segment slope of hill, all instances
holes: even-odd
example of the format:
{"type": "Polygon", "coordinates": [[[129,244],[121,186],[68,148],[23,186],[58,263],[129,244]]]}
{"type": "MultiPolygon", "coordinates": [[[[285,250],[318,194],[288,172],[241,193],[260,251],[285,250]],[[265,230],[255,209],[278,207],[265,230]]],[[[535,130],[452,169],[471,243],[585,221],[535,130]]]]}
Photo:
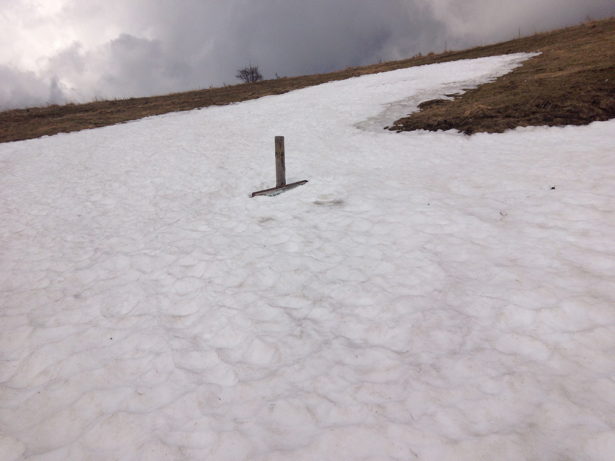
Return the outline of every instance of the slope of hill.
{"type": "Polygon", "coordinates": [[[482,92],[474,93],[447,106],[447,110],[457,110],[459,122],[444,123],[442,107],[425,111],[421,119],[405,119],[398,122],[393,130],[458,128],[467,132],[508,128],[518,125],[549,123],[550,114],[563,107],[567,110],[563,117],[556,115],[552,116],[554,123],[583,123],[613,117],[613,108],[607,97],[613,96],[613,55],[615,31],[615,19],[608,19],[492,45],[461,51],[451,51],[436,55],[420,56],[405,60],[347,69],[333,73],[271,80],[248,85],[239,85],[153,97],[6,111],[0,113],[0,142],[14,141],[114,124],[149,116],[216,105],[223,105],[285,92],[330,81],[421,65],[519,52],[544,51],[543,57],[537,59],[504,83],[482,92]],[[493,94],[499,91],[512,95],[503,103],[495,103],[493,94]],[[503,119],[502,123],[494,127],[485,123],[484,119],[503,119]],[[571,91],[579,95],[572,106],[569,101],[571,91]],[[582,104],[581,117],[572,117],[582,104]],[[522,83],[528,78],[534,80],[533,84],[522,83]],[[518,103],[509,100],[519,97],[518,103]],[[531,97],[538,88],[536,98],[531,97]],[[519,112],[519,105],[526,108],[519,112]],[[520,88],[510,93],[515,86],[520,88]],[[535,117],[536,112],[544,115],[535,117]]]}
{"type": "Polygon", "coordinates": [[[406,131],[418,129],[437,130],[457,129],[467,134],[478,132],[500,132],[520,126],[549,126],[582,125],[615,117],[615,20],[608,20],[566,30],[555,34],[523,39],[504,44],[505,52],[539,50],[540,54],[515,71],[492,82],[466,92],[459,97],[448,100],[439,99],[425,102],[419,106],[420,111],[397,121],[391,130],[406,131]]]}
{"type": "Polygon", "coordinates": [[[518,67],[529,55],[509,55],[411,68],[339,81],[239,104],[165,115],[93,130],[0,145],[0,461],[108,460],[323,461],[532,461],[541,460],[612,461],[615,457],[615,224],[615,185],[612,178],[614,120],[582,126],[517,130],[497,135],[419,132],[395,134],[381,129],[397,102],[417,94],[428,98],[488,82],[518,67]],[[273,185],[273,136],[286,135],[288,182],[308,178],[308,184],[276,197],[249,198],[251,192],[273,185]]]}

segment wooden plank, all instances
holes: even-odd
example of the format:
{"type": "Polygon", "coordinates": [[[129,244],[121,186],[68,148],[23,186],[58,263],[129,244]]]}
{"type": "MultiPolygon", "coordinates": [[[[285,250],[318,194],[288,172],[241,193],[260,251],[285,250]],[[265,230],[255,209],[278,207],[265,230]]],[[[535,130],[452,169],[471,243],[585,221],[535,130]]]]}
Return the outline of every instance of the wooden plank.
{"type": "Polygon", "coordinates": [[[275,136],[275,152],[276,174],[276,188],[282,187],[286,185],[285,166],[285,155],[284,136],[275,136]]]}
{"type": "Polygon", "coordinates": [[[299,181],[291,184],[286,184],[285,155],[284,136],[275,136],[275,153],[276,175],[276,187],[251,193],[251,197],[266,195],[269,196],[274,196],[309,182],[306,180],[299,181]]]}
{"type": "Polygon", "coordinates": [[[274,196],[282,193],[299,186],[308,183],[307,179],[293,183],[284,185],[284,186],[267,189],[255,192],[252,193],[251,197],[267,195],[268,196],[274,196]]]}

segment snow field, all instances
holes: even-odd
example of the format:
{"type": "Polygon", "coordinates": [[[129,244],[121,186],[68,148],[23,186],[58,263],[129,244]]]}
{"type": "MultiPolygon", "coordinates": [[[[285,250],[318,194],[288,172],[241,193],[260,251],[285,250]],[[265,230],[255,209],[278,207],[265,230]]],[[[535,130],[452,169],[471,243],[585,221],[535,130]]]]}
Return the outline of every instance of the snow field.
{"type": "Polygon", "coordinates": [[[515,55],[413,68],[337,82],[239,104],[170,115],[89,131],[0,146],[0,459],[26,460],[203,460],[509,460],[564,459],[606,461],[615,458],[615,185],[613,120],[584,127],[519,129],[505,134],[465,136],[454,133],[389,133],[381,129],[423,101],[482,83],[509,71],[529,56],[515,55]],[[309,178],[309,184],[276,197],[249,198],[250,192],[274,186],[273,136],[285,135],[288,182],[309,178]]]}

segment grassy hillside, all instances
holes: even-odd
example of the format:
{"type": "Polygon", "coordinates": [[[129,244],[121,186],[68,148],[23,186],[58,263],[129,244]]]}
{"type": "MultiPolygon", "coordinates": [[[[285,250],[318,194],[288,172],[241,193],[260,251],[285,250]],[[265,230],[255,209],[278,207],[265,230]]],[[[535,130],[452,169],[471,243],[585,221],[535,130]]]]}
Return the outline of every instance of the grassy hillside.
{"type": "Polygon", "coordinates": [[[601,120],[615,119],[615,20],[611,19],[534,37],[530,37],[500,45],[503,51],[541,51],[540,55],[529,60],[523,66],[491,83],[467,92],[453,101],[438,100],[426,101],[418,107],[422,110],[396,122],[391,130],[404,131],[419,129],[438,130],[456,129],[469,134],[480,132],[500,132],[520,126],[541,126],[581,125],[601,120]]]}
{"type": "Polygon", "coordinates": [[[479,131],[499,131],[521,125],[584,123],[615,117],[615,18],[531,36],[498,44],[461,51],[453,51],[357,68],[351,68],[331,73],[279,79],[162,96],[16,110],[0,112],[0,143],[109,125],[154,115],[215,105],[222,105],[289,91],[334,80],[339,80],[361,75],[427,64],[519,52],[541,51],[542,55],[531,60],[515,72],[458,98],[453,102],[433,102],[425,105],[423,111],[398,121],[391,129],[399,131],[417,129],[445,129],[456,128],[468,133],[479,131]]]}

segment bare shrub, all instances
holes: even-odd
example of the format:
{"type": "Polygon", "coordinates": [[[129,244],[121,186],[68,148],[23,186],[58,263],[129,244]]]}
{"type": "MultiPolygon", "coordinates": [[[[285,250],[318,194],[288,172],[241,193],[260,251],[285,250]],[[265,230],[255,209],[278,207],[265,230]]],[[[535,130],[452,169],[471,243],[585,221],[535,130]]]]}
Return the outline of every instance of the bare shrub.
{"type": "Polygon", "coordinates": [[[246,83],[253,83],[258,81],[263,80],[263,76],[259,71],[258,66],[249,65],[239,70],[235,77],[239,79],[246,83]]]}

